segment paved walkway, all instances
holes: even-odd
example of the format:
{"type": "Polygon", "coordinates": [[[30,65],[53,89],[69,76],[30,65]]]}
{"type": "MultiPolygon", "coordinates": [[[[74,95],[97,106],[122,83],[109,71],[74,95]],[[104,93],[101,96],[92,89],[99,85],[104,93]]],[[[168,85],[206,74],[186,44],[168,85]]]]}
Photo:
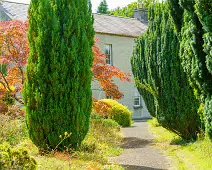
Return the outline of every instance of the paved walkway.
{"type": "Polygon", "coordinates": [[[125,136],[124,143],[122,147],[125,150],[123,154],[118,157],[112,158],[112,160],[111,161],[123,166],[124,167],[128,170],[165,170],[169,169],[170,165],[168,159],[163,156],[159,150],[153,147],[154,143],[154,136],[149,133],[148,130],[148,126],[147,122],[143,121],[144,122],[135,122],[131,128],[123,128],[122,131],[123,135],[125,136]]]}

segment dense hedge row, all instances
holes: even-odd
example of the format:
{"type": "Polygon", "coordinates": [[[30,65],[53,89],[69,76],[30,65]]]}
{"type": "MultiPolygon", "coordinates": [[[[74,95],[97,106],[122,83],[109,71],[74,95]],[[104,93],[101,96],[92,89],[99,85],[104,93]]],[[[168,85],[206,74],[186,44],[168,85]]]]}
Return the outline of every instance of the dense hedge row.
{"type": "Polygon", "coordinates": [[[203,120],[205,124],[207,134],[212,140],[212,77],[212,4],[210,0],[169,0],[170,7],[170,12],[174,21],[176,29],[180,43],[180,54],[182,61],[182,65],[188,77],[191,84],[194,89],[195,94],[201,102],[205,104],[205,115],[203,120]],[[174,11],[181,11],[177,18],[174,11]]]}
{"type": "Polygon", "coordinates": [[[25,85],[24,96],[26,108],[26,119],[30,137],[35,144],[40,148],[45,149],[55,149],[60,142],[59,136],[64,134],[65,132],[72,133],[71,137],[66,139],[57,149],[64,149],[64,146],[68,147],[77,148],[81,143],[88,131],[89,127],[89,122],[92,105],[92,97],[91,84],[92,74],[91,69],[93,61],[93,56],[92,47],[94,43],[94,37],[93,20],[90,1],[86,0],[62,0],[58,1],[42,0],[33,0],[30,5],[29,14],[29,20],[30,26],[29,31],[30,53],[27,70],[27,81],[25,85]]]}
{"type": "Polygon", "coordinates": [[[175,33],[173,21],[170,16],[167,4],[157,4],[149,8],[149,27],[147,32],[145,35],[138,39],[132,60],[133,75],[137,78],[136,82],[139,91],[143,96],[144,99],[147,104],[148,109],[152,110],[149,112],[155,111],[157,117],[162,126],[178,134],[185,139],[196,138],[197,133],[199,130],[200,120],[197,111],[199,104],[194,95],[192,89],[189,84],[188,79],[182,68],[179,55],[180,49],[180,45],[177,34],[175,33]]]}

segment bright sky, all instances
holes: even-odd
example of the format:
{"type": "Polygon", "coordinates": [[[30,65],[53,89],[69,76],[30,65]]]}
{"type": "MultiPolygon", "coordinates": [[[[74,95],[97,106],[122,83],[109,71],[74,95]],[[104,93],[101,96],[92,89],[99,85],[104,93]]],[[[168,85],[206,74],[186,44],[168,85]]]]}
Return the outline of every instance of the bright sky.
{"type": "MultiPolygon", "coordinates": [[[[109,9],[113,9],[119,6],[120,7],[126,6],[131,3],[134,2],[138,1],[136,0],[107,0],[108,5],[109,9]]],[[[93,12],[96,12],[99,5],[101,1],[102,0],[91,0],[93,8],[93,12]]],[[[30,0],[8,0],[10,1],[17,2],[26,3],[30,3],[30,0]]]]}

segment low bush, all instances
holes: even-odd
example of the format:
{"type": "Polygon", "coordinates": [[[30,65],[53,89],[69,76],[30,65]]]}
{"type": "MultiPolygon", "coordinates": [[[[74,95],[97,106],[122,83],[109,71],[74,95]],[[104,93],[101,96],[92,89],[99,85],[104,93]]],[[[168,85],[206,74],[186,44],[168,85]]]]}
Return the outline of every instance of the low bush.
{"type": "Polygon", "coordinates": [[[3,142],[8,142],[9,144],[14,145],[18,144],[21,140],[28,137],[28,134],[26,124],[24,118],[20,119],[14,119],[9,116],[1,114],[0,115],[0,144],[5,143],[3,142]]]}
{"type": "Polygon", "coordinates": [[[5,143],[0,145],[0,168],[1,170],[14,169],[20,169],[35,170],[37,166],[35,159],[31,158],[28,153],[28,151],[24,148],[17,148],[13,149],[8,143],[5,143]]]}
{"type": "Polygon", "coordinates": [[[93,119],[91,119],[90,124],[90,130],[88,134],[82,143],[81,147],[79,152],[76,152],[76,155],[80,157],[81,159],[84,155],[86,160],[90,153],[90,158],[95,159],[97,161],[101,159],[104,161],[100,163],[104,163],[106,159],[102,159],[106,156],[113,156],[118,155],[121,153],[121,149],[119,148],[119,144],[120,146],[122,140],[122,136],[120,134],[120,125],[116,122],[114,120],[108,119],[104,119],[100,117],[96,117],[93,119]]]}
{"type": "Polygon", "coordinates": [[[120,127],[121,128],[119,124],[114,120],[110,119],[106,119],[100,118],[102,119],[95,119],[91,120],[94,125],[95,123],[98,127],[98,123],[99,124],[105,128],[114,129],[118,129],[116,130],[120,131],[120,127]]]}
{"type": "Polygon", "coordinates": [[[114,100],[109,99],[106,99],[102,100],[102,101],[110,105],[112,108],[111,107],[112,114],[109,115],[109,119],[110,117],[111,119],[116,121],[117,123],[123,127],[129,127],[131,126],[132,118],[132,112],[125,106],[124,106],[116,101],[114,100]]]}

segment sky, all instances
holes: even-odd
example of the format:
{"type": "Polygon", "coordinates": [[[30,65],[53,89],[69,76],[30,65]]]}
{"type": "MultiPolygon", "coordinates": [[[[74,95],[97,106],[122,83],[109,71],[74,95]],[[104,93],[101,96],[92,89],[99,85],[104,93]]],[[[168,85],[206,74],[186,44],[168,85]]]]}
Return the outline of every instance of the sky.
{"type": "MultiPolygon", "coordinates": [[[[120,7],[126,6],[131,3],[134,2],[138,1],[136,0],[107,0],[108,6],[109,9],[113,9],[119,6],[120,7]]],[[[101,1],[102,0],[91,0],[93,8],[93,12],[96,12],[99,5],[101,1]]],[[[28,3],[31,1],[29,0],[10,0],[8,1],[19,2],[24,3],[28,3]]]]}

